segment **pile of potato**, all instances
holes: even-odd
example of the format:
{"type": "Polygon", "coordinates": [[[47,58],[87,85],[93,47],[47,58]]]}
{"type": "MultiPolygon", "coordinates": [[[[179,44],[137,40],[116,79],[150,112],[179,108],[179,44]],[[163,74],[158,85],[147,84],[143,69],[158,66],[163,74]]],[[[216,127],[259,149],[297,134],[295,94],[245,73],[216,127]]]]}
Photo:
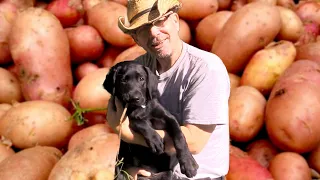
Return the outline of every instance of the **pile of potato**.
{"type": "MultiPolygon", "coordinates": [[[[111,66],[125,60],[132,60],[146,51],[135,44],[134,40],[119,29],[117,25],[118,17],[126,15],[127,0],[1,0],[0,5],[0,144],[0,179],[13,180],[61,180],[69,179],[80,180],[92,179],[97,180],[113,179],[115,166],[121,165],[121,160],[116,159],[120,138],[108,127],[105,117],[110,94],[103,88],[102,84],[111,66]]],[[[320,27],[320,3],[315,0],[306,0],[296,3],[292,0],[204,0],[200,3],[196,0],[180,0],[183,5],[180,11],[180,36],[183,41],[219,56],[226,66],[230,76],[231,92],[229,100],[230,148],[230,168],[226,179],[233,180],[285,179],[300,180],[320,178],[320,43],[319,39],[320,27]]]]}

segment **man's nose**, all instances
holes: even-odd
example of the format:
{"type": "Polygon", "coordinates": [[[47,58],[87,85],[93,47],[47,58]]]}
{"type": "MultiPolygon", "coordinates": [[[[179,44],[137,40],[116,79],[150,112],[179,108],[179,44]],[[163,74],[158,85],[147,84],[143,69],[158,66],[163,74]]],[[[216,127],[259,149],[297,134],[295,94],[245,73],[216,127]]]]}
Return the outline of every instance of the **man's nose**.
{"type": "Polygon", "coordinates": [[[160,32],[159,28],[155,26],[152,26],[149,31],[150,35],[154,37],[156,37],[160,32]]]}

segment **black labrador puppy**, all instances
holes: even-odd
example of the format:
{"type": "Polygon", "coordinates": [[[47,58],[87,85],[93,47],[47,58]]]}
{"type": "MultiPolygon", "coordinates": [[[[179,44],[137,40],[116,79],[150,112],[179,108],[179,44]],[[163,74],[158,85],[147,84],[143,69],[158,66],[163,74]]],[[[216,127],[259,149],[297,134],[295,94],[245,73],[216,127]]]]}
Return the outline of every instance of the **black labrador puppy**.
{"type": "MultiPolygon", "coordinates": [[[[140,180],[144,179],[157,180],[168,180],[172,179],[172,169],[179,161],[181,172],[188,177],[192,177],[196,175],[198,165],[194,159],[188,148],[185,138],[175,117],[158,102],[159,93],[157,89],[158,77],[148,68],[134,61],[124,61],[117,64],[110,69],[103,84],[104,88],[113,96],[118,98],[124,106],[127,104],[127,115],[129,118],[129,127],[134,131],[141,134],[144,138],[146,143],[149,147],[132,144],[121,141],[118,159],[123,159],[124,163],[122,169],[131,166],[144,168],[152,173],[150,178],[139,177],[140,180]],[[164,152],[164,144],[163,139],[159,136],[155,130],[165,130],[172,139],[176,150],[176,154],[170,156],[164,152]]],[[[118,180],[125,179],[124,174],[120,172],[120,167],[118,166],[115,171],[118,180]]],[[[115,102],[113,102],[113,108],[115,108],[115,102]]]]}

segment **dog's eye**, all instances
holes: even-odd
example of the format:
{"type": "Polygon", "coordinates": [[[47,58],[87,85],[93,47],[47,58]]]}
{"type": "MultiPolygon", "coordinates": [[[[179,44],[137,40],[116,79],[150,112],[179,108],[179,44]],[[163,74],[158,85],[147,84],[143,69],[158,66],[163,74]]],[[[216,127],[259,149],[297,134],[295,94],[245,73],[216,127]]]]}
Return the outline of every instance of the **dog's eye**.
{"type": "Polygon", "coordinates": [[[144,77],[139,77],[140,82],[141,81],[144,81],[144,77]]]}

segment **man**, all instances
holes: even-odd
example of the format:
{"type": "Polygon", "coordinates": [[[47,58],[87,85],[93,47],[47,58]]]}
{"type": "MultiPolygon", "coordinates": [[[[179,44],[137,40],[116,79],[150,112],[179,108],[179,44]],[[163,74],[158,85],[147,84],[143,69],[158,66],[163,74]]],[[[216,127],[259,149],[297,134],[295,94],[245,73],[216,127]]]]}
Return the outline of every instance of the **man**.
{"type": "MultiPolygon", "coordinates": [[[[199,166],[197,175],[191,179],[223,179],[227,173],[229,168],[229,133],[228,100],[230,92],[230,84],[227,71],[221,59],[212,53],[204,51],[183,42],[179,37],[179,17],[177,12],[181,6],[178,0],[129,0],[127,6],[127,18],[121,17],[120,16],[118,26],[125,33],[130,34],[137,44],[145,49],[147,53],[135,59],[146,66],[159,76],[159,80],[158,89],[161,95],[160,100],[161,104],[171,112],[178,120],[187,142],[188,146],[199,166]]],[[[111,127],[118,133],[121,128],[121,138],[127,142],[147,146],[142,136],[130,130],[128,118],[119,127],[119,120],[123,111],[123,107],[117,102],[117,112],[113,111],[112,108],[108,108],[107,119],[111,127]]],[[[158,134],[165,139],[165,151],[168,153],[174,153],[173,144],[164,131],[157,130],[158,134]]],[[[125,170],[135,178],[140,174],[147,176],[151,174],[142,169],[133,168],[125,170]]],[[[185,175],[180,172],[179,165],[177,165],[173,174],[181,179],[188,179],[185,175]]]]}

